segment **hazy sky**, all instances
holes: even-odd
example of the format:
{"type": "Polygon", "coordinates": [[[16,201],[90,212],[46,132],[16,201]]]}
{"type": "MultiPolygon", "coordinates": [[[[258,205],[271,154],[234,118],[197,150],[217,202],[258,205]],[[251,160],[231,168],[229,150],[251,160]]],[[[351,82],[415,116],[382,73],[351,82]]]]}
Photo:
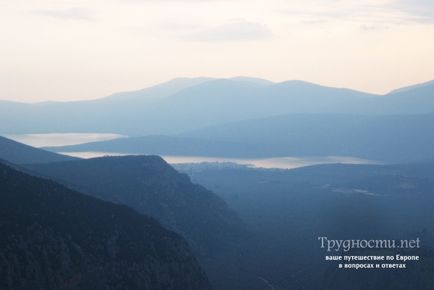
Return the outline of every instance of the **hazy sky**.
{"type": "Polygon", "coordinates": [[[428,0],[180,0],[0,0],[0,99],[23,101],[60,100],[98,98],[120,91],[138,89],[177,77],[207,76],[212,77],[253,76],[277,81],[299,79],[331,86],[346,87],[380,93],[402,86],[434,79],[434,0],[428,0]]]}

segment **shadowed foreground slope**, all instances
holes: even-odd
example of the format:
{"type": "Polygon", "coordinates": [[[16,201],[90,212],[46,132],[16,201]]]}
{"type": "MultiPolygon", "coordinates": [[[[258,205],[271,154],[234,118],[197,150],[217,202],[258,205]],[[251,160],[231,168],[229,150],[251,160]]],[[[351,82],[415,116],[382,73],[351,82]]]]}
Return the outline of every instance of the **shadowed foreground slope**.
{"type": "MultiPolygon", "coordinates": [[[[245,227],[238,217],[220,197],[203,187],[192,183],[187,175],[179,173],[159,156],[125,156],[123,157],[107,157],[65,162],[32,165],[27,167],[43,176],[47,176],[65,185],[86,194],[109,201],[129,206],[141,213],[154,217],[166,227],[182,235],[188,242],[213,285],[232,276],[232,272],[228,268],[227,256],[241,256],[240,240],[245,239],[247,235],[245,227]]],[[[222,289],[227,289],[226,285],[222,289]]]]}
{"type": "Polygon", "coordinates": [[[0,289],[6,289],[166,289],[210,289],[207,278],[198,265],[184,240],[175,233],[165,230],[155,220],[141,215],[126,207],[98,200],[67,189],[53,182],[30,176],[0,163],[0,289]]]}
{"type": "Polygon", "coordinates": [[[220,197],[203,187],[192,183],[187,175],[179,173],[158,156],[126,156],[122,157],[106,157],[56,163],[31,165],[27,168],[51,178],[83,193],[116,203],[127,205],[142,213],[152,216],[169,228],[183,235],[197,252],[215,251],[240,232],[241,224],[237,216],[220,197]]]}

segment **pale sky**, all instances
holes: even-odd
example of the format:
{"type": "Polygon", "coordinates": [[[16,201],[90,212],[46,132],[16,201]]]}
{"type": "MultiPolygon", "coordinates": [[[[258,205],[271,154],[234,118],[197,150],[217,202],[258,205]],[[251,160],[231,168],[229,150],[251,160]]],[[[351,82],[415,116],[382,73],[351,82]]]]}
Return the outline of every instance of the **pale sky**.
{"type": "Polygon", "coordinates": [[[277,81],[296,79],[337,87],[347,87],[371,92],[382,93],[407,85],[434,79],[434,0],[196,0],[0,0],[0,99],[20,101],[69,100],[100,98],[116,92],[139,89],[178,77],[218,77],[251,76],[277,81]]]}

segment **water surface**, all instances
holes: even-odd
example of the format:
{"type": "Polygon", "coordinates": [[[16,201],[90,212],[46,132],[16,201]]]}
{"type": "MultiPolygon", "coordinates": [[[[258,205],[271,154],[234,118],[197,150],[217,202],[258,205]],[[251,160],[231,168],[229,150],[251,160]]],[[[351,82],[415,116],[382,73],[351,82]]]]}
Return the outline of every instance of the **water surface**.
{"type": "Polygon", "coordinates": [[[5,135],[5,137],[16,141],[22,143],[35,147],[65,146],[70,145],[76,145],[91,142],[101,141],[105,141],[120,138],[125,136],[117,134],[101,133],[49,133],[47,134],[15,134],[5,135]]]}
{"type": "MultiPolygon", "coordinates": [[[[379,164],[375,161],[345,156],[326,156],[304,157],[287,157],[265,158],[230,158],[218,157],[196,156],[162,156],[166,161],[171,164],[199,163],[208,162],[215,162],[224,163],[228,162],[255,167],[268,168],[290,169],[312,165],[340,163],[345,164],[379,164]]],[[[49,134],[31,134],[7,135],[6,137],[25,144],[36,147],[62,146],[82,144],[84,143],[109,140],[126,137],[118,134],[94,133],[51,133],[49,134]]],[[[144,155],[142,154],[130,154],[111,152],[60,152],[61,154],[84,158],[90,158],[106,156],[144,155]]]]}
{"type": "MultiPolygon", "coordinates": [[[[196,163],[211,162],[219,162],[223,163],[228,162],[255,167],[266,168],[271,168],[290,169],[313,165],[326,164],[333,164],[337,163],[346,164],[379,164],[377,161],[362,159],[354,157],[342,156],[309,157],[284,157],[268,158],[252,159],[215,157],[197,156],[161,156],[170,164],[196,163]]],[[[84,158],[90,158],[106,156],[144,155],[142,154],[131,154],[108,152],[88,152],[60,152],[61,154],[84,158]]]]}

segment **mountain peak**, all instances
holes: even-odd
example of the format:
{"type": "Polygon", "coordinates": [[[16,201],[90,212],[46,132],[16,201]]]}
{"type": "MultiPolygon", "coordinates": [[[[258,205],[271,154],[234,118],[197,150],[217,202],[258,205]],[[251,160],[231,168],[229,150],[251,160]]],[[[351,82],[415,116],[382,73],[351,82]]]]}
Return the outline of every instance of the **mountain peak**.
{"type": "Polygon", "coordinates": [[[111,100],[119,100],[123,101],[127,100],[144,99],[157,99],[166,97],[193,86],[199,85],[203,83],[208,81],[213,80],[213,78],[201,77],[194,78],[184,77],[179,78],[175,78],[168,81],[157,84],[152,86],[137,90],[117,93],[111,95],[105,98],[99,99],[96,101],[111,100]]]}
{"type": "Polygon", "coordinates": [[[230,80],[238,81],[252,84],[264,86],[273,84],[273,82],[265,79],[253,77],[241,76],[238,76],[230,78],[230,80]]]}

